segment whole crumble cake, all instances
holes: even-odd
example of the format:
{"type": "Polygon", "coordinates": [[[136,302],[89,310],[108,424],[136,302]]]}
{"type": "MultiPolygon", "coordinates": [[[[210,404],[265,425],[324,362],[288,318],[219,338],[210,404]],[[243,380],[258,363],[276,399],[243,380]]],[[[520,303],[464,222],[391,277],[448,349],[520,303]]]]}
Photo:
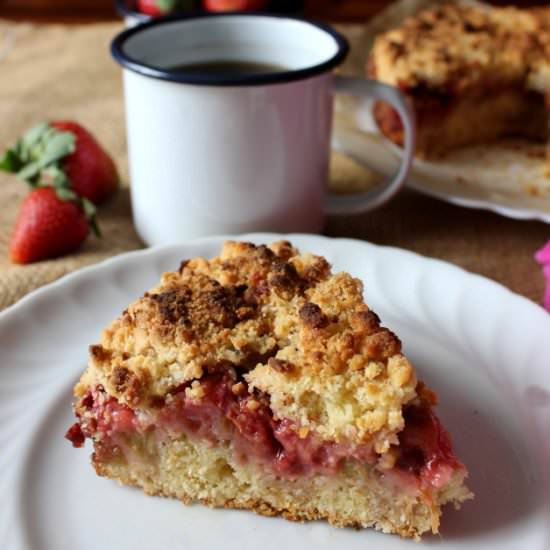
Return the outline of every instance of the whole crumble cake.
{"type": "MultiPolygon", "coordinates": [[[[416,113],[418,131],[417,152],[420,157],[434,158],[460,147],[491,142],[507,137],[517,137],[546,142],[549,138],[550,74],[550,7],[525,9],[453,4],[445,4],[424,11],[405,20],[399,27],[377,36],[368,61],[368,73],[370,77],[399,88],[408,96],[416,113]]],[[[399,116],[388,104],[379,102],[375,107],[375,117],[383,134],[397,144],[403,144],[403,132],[399,116]]]]}

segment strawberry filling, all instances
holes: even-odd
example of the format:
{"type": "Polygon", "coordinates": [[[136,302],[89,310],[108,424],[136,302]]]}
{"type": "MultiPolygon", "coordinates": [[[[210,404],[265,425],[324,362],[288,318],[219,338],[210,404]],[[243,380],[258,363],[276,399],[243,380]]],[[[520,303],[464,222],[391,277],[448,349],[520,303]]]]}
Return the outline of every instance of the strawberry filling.
{"type": "Polygon", "coordinates": [[[230,369],[222,373],[211,374],[201,379],[202,395],[200,399],[188,395],[184,388],[176,390],[160,410],[155,425],[174,435],[183,433],[215,445],[225,443],[230,445],[235,456],[241,462],[263,463],[277,475],[296,476],[316,473],[333,474],[338,471],[342,459],[351,457],[365,459],[373,463],[376,459],[369,445],[354,446],[322,441],[314,433],[297,432],[293,423],[287,419],[279,420],[274,418],[266,395],[249,394],[243,381],[239,382],[236,373],[230,369]],[[242,386],[237,390],[232,389],[236,386],[242,386]]]}
{"type": "Polygon", "coordinates": [[[396,469],[414,475],[419,481],[422,488],[426,489],[430,487],[440,488],[448,483],[453,473],[458,469],[462,468],[462,465],[453,453],[451,440],[449,435],[433,411],[428,405],[421,405],[410,405],[404,408],[405,429],[399,435],[400,446],[399,444],[400,453],[396,461],[396,469]]]}
{"type": "MultiPolygon", "coordinates": [[[[200,440],[210,445],[228,444],[238,462],[245,463],[260,463],[276,475],[293,477],[314,474],[330,475],[338,472],[344,460],[352,460],[373,464],[379,459],[368,444],[355,445],[321,440],[314,433],[298,428],[288,419],[274,419],[267,396],[249,393],[243,381],[239,382],[234,370],[229,368],[226,372],[209,374],[201,379],[199,396],[188,383],[177,388],[151,413],[132,409],[106,394],[101,386],[94,388],[79,402],[79,421],[68,430],[66,437],[77,447],[82,445],[85,437],[110,441],[120,441],[121,436],[144,432],[153,428],[160,433],[176,436],[183,434],[190,438],[200,440]]],[[[443,486],[461,465],[452,452],[450,438],[429,406],[410,405],[404,409],[406,427],[399,435],[400,445],[393,473],[413,487],[423,489],[443,486]]]]}

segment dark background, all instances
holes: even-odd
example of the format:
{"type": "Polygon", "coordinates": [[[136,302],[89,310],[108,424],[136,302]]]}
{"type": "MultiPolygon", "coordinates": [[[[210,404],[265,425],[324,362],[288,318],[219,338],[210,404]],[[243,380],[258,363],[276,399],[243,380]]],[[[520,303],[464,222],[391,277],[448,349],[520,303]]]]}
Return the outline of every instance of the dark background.
{"type": "MultiPolygon", "coordinates": [[[[73,21],[77,22],[114,19],[116,15],[112,0],[0,0],[0,17],[19,19],[29,19],[41,21],[73,21]]],[[[305,0],[305,16],[335,21],[359,21],[364,20],[376,13],[391,2],[391,0],[305,0]]],[[[538,0],[519,0],[515,2],[493,0],[491,3],[501,5],[511,4],[520,6],[541,5],[546,5],[550,2],[538,0]]]]}

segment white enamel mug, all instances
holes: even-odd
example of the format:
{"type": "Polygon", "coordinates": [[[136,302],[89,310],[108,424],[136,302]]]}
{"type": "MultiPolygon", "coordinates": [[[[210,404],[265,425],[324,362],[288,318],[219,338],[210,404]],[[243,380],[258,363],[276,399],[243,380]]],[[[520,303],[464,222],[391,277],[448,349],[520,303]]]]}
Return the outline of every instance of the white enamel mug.
{"type": "Polygon", "coordinates": [[[398,90],[367,79],[335,76],[331,71],[347,56],[347,41],[330,27],[296,18],[276,15],[235,13],[229,14],[202,14],[159,19],[125,30],[114,39],[111,50],[114,57],[123,67],[132,205],[136,231],[148,245],[174,242],[207,235],[262,231],[287,232],[320,232],[326,214],[360,213],[375,208],[389,199],[404,183],[412,160],[415,139],[413,115],[404,97],[398,90]],[[405,136],[402,163],[394,176],[369,193],[330,197],[327,192],[334,91],[390,102],[401,117],[405,136]],[[221,60],[246,61],[281,66],[284,70],[262,74],[221,74],[184,72],[170,67],[221,60]]]}

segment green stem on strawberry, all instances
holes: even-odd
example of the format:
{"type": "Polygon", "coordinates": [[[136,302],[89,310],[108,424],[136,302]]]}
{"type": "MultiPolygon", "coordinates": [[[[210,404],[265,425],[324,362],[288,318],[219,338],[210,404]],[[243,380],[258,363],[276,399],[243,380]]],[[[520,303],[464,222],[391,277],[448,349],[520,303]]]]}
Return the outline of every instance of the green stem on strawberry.
{"type": "Polygon", "coordinates": [[[89,200],[83,197],[82,196],[81,201],[82,207],[91,229],[95,236],[99,238],[102,236],[97,220],[96,213],[96,208],[94,204],[89,200]]]}
{"type": "Polygon", "coordinates": [[[182,4],[186,4],[180,0],[156,0],[156,5],[162,12],[166,13],[170,13],[182,8],[182,4]]]}
{"type": "Polygon", "coordinates": [[[7,172],[13,173],[17,173],[21,169],[23,165],[17,153],[11,149],[7,149],[0,161],[0,170],[7,172]]]}
{"type": "MultiPolygon", "coordinates": [[[[64,201],[72,202],[81,208],[92,231],[97,237],[101,237],[101,233],[97,221],[96,213],[97,211],[95,206],[92,202],[85,198],[80,196],[69,188],[63,187],[55,187],[55,191],[58,198],[64,201]]],[[[50,185],[44,185],[44,187],[51,187],[50,185]]]]}
{"type": "Polygon", "coordinates": [[[79,195],[88,199],[95,204],[99,204],[108,198],[116,189],[119,183],[119,178],[114,161],[90,132],[79,124],[73,121],[54,120],[47,123],[42,123],[34,127],[0,158],[0,170],[14,173],[33,188],[48,186],[55,188],[63,187],[72,189],[79,195]]]}
{"type": "Polygon", "coordinates": [[[17,177],[35,188],[43,180],[48,180],[54,171],[57,177],[52,180],[52,186],[62,185],[67,186],[66,182],[59,177],[59,172],[62,172],[59,162],[62,158],[75,151],[76,143],[75,137],[71,132],[59,131],[47,123],[40,123],[27,132],[22,138],[18,140],[13,148],[7,150],[0,161],[0,169],[7,172],[16,173],[17,177]]]}

